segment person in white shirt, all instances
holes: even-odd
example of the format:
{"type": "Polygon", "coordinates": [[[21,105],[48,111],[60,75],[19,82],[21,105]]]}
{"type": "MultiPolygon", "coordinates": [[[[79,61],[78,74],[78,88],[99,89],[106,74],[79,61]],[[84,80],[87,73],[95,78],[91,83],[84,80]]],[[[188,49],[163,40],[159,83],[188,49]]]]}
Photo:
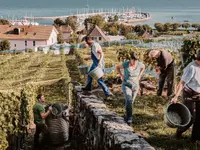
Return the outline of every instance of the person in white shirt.
{"type": "Polygon", "coordinates": [[[177,92],[174,98],[172,98],[171,102],[177,103],[177,99],[181,92],[183,93],[184,102],[183,103],[187,106],[190,111],[192,116],[193,116],[192,120],[185,128],[177,129],[176,136],[178,138],[180,138],[183,132],[185,132],[193,123],[192,136],[192,141],[200,141],[200,49],[197,54],[197,56],[196,60],[187,65],[185,69],[184,70],[181,80],[178,85],[177,88],[177,92]],[[194,110],[194,100],[196,103],[196,113],[194,110]]]}
{"type": "MultiPolygon", "coordinates": [[[[97,67],[98,67],[98,66],[104,70],[104,55],[101,47],[99,43],[92,41],[92,38],[88,36],[86,36],[85,39],[86,42],[91,49],[91,58],[93,62],[93,63],[88,73],[93,70],[97,67]]],[[[102,77],[96,81],[98,82],[98,83],[101,88],[102,88],[104,93],[106,97],[113,96],[113,95],[110,91],[109,89],[104,82],[102,78],[102,77]]],[[[92,87],[92,78],[89,74],[88,76],[88,80],[86,86],[83,88],[81,89],[84,91],[91,91],[92,87]]],[[[88,60],[88,58],[85,59],[88,60]]]]}

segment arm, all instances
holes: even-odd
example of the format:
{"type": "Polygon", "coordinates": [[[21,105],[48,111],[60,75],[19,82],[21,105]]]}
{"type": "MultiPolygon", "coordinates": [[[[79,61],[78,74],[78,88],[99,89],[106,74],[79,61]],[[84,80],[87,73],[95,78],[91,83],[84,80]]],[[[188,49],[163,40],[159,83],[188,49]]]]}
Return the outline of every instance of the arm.
{"type": "Polygon", "coordinates": [[[119,74],[122,81],[124,81],[124,77],[120,70],[121,69],[123,69],[124,68],[122,64],[119,64],[116,66],[116,70],[118,74],[119,74]]]}
{"type": "Polygon", "coordinates": [[[145,65],[143,63],[139,74],[139,79],[140,81],[141,77],[145,70],[145,65]]]}
{"type": "Polygon", "coordinates": [[[41,117],[44,119],[49,115],[51,111],[49,110],[45,113],[40,113],[41,117]]]}
{"type": "Polygon", "coordinates": [[[97,51],[97,52],[99,55],[99,63],[98,64],[102,67],[101,65],[103,60],[103,52],[101,51],[97,51]]]}
{"type": "Polygon", "coordinates": [[[171,102],[175,102],[176,104],[177,100],[177,99],[181,92],[184,86],[185,82],[181,80],[178,85],[177,88],[177,92],[174,98],[172,98],[171,102]]]}

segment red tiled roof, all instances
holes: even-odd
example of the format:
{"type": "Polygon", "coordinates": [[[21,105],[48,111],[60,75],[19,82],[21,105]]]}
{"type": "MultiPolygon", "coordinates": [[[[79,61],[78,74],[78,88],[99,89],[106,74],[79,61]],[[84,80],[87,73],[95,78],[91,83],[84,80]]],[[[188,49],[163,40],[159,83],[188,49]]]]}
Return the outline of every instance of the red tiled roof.
{"type": "Polygon", "coordinates": [[[95,26],[88,35],[92,37],[98,37],[96,36],[101,37],[106,41],[110,40],[109,39],[98,26],[95,26]]]}
{"type": "Polygon", "coordinates": [[[61,26],[60,25],[59,30],[63,33],[70,33],[74,31],[72,29],[71,26],[68,26],[65,25],[61,26]]]}
{"type": "Polygon", "coordinates": [[[27,26],[23,25],[19,26],[3,25],[0,25],[0,39],[5,40],[5,39],[10,40],[48,40],[52,32],[52,30],[55,30],[57,33],[57,31],[54,26],[27,26]],[[14,29],[16,28],[20,29],[20,33],[18,34],[14,34],[14,29]]]}

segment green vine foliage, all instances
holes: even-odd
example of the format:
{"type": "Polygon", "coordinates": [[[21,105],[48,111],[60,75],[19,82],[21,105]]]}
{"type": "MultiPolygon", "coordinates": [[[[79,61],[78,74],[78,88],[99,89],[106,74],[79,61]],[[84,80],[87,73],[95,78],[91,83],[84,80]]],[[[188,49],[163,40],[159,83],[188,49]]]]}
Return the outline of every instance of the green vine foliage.
{"type": "Polygon", "coordinates": [[[197,53],[200,48],[200,43],[199,36],[195,36],[197,37],[189,38],[185,38],[183,42],[183,44],[180,50],[180,52],[182,56],[182,66],[183,68],[187,66],[190,62],[194,61],[197,55],[197,53]]]}
{"type": "Polygon", "coordinates": [[[21,92],[0,92],[0,150],[5,150],[7,149],[9,144],[8,137],[12,135],[16,135],[20,133],[22,133],[26,134],[28,126],[33,119],[33,114],[32,110],[35,103],[36,96],[37,90],[38,89],[36,85],[32,84],[26,84],[22,90],[21,88],[21,92]]]}
{"type": "MultiPolygon", "coordinates": [[[[130,46],[132,47],[129,47],[125,46],[127,47],[122,47],[118,49],[117,48],[117,52],[118,56],[117,55],[118,60],[124,62],[122,61],[130,60],[131,53],[133,52],[137,52],[139,56],[139,60],[143,62],[147,66],[151,68],[149,69],[153,69],[156,65],[157,64],[156,59],[153,59],[149,58],[148,53],[149,55],[149,52],[153,49],[148,49],[136,47],[130,46]]],[[[176,52],[172,50],[168,49],[164,49],[168,51],[172,54],[172,55],[174,59],[176,64],[179,65],[180,65],[180,55],[176,52]]]]}

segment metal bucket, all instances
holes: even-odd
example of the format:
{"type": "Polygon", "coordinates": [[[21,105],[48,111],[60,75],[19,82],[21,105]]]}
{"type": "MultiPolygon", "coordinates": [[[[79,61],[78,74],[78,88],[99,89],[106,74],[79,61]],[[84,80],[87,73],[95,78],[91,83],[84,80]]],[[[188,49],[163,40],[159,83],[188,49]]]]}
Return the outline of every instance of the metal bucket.
{"type": "Polygon", "coordinates": [[[170,103],[167,107],[164,114],[164,120],[167,125],[172,128],[181,128],[186,126],[190,123],[191,119],[191,115],[189,110],[184,104],[180,103],[170,103]]]}
{"type": "Polygon", "coordinates": [[[89,75],[93,78],[98,80],[100,78],[104,75],[104,73],[102,69],[103,68],[97,67],[95,69],[89,72],[89,75]]]}
{"type": "Polygon", "coordinates": [[[87,74],[88,72],[89,67],[86,65],[80,65],[82,66],[78,66],[79,73],[83,75],[87,74]]]}

